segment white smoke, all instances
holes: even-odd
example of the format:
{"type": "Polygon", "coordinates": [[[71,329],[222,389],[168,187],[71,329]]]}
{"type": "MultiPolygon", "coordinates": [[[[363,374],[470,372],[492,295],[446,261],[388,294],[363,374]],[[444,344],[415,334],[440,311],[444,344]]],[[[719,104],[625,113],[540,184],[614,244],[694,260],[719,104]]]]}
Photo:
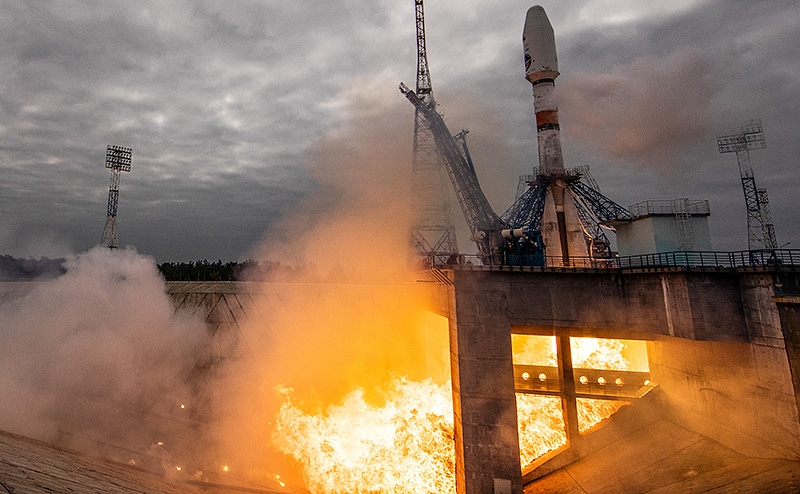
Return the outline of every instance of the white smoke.
{"type": "Polygon", "coordinates": [[[138,454],[161,442],[164,450],[157,454],[165,458],[168,447],[186,450],[175,443],[192,424],[185,404],[190,397],[187,379],[207,335],[202,322],[176,313],[170,302],[154,261],[130,249],[111,250],[98,247],[66,262],[67,273],[55,280],[21,285],[34,287],[0,306],[0,429],[127,462],[149,459],[138,454]]]}

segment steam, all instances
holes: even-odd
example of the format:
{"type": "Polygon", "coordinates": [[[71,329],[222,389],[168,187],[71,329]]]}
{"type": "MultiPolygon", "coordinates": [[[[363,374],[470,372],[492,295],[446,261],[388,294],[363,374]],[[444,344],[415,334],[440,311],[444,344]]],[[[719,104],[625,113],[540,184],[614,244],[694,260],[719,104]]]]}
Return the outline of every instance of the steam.
{"type": "Polygon", "coordinates": [[[179,443],[192,424],[181,405],[191,397],[187,379],[206,336],[202,322],[175,313],[153,259],[139,255],[134,249],[112,250],[99,247],[66,262],[67,273],[55,280],[38,283],[26,293],[0,307],[0,429],[125,462],[151,462],[155,466],[175,451],[185,451],[188,445],[179,443]],[[144,454],[160,441],[161,449],[144,454]]]}
{"type": "MultiPolygon", "coordinates": [[[[269,443],[283,397],[277,395],[278,386],[293,387],[292,403],[306,411],[323,410],[358,389],[367,403],[379,404],[388,398],[379,391],[402,375],[416,381],[426,378],[426,329],[430,329],[430,315],[418,273],[412,267],[408,247],[410,216],[410,154],[412,109],[394,89],[395,85],[383,81],[380,85],[392,91],[359,94],[359,100],[351,102],[352,115],[346,126],[323,139],[309,151],[309,166],[318,186],[311,199],[269,232],[254,257],[278,262],[291,268],[288,275],[277,274],[262,281],[250,319],[243,324],[241,358],[225,367],[217,395],[218,413],[222,423],[217,436],[224,446],[222,456],[250,477],[287,479],[292,462],[269,443]],[[407,132],[398,132],[398,115],[409,114],[407,132]]],[[[448,376],[438,376],[443,384],[448,376]]],[[[446,331],[441,344],[446,344],[446,331]]]]}

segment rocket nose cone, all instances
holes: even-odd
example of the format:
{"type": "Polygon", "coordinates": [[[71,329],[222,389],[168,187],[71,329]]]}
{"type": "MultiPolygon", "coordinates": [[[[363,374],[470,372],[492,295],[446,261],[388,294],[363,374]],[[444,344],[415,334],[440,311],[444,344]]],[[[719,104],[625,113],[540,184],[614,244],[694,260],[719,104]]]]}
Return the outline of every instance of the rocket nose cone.
{"type": "Polygon", "coordinates": [[[541,77],[554,78],[558,75],[558,67],[553,28],[542,6],[533,6],[527,12],[523,33],[523,44],[525,59],[526,76],[532,83],[534,79],[541,77]]]}
{"type": "Polygon", "coordinates": [[[529,8],[526,15],[525,28],[526,32],[529,28],[536,28],[540,29],[544,28],[548,29],[552,29],[550,22],[544,9],[542,6],[537,5],[529,8]]]}

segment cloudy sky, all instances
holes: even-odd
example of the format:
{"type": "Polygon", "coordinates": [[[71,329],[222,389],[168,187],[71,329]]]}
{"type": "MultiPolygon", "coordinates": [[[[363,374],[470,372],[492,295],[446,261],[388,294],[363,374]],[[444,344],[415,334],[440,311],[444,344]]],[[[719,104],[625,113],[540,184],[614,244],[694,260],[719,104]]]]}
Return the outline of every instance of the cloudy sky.
{"type": "MultiPolygon", "coordinates": [[[[409,168],[414,109],[396,89],[400,80],[414,86],[416,61],[413,0],[283,2],[275,0],[208,1],[0,0],[0,254],[39,257],[84,251],[99,242],[105,220],[109,175],[103,163],[107,143],[133,147],[133,170],[121,176],[118,241],[162,261],[243,259],[277,220],[308,203],[319,190],[320,180],[309,171],[308,155],[333,136],[359,146],[359,133],[371,120],[390,121],[385,138],[407,143],[409,168]]],[[[558,80],[565,164],[569,167],[588,165],[604,193],[624,206],[650,199],[709,199],[712,241],[718,250],[746,249],[746,215],[735,155],[717,153],[715,136],[733,132],[749,119],[762,118],[768,149],[751,153],[758,186],[768,189],[778,241],[800,248],[800,221],[795,190],[800,182],[800,4],[794,0],[759,2],[732,0],[564,0],[542,2],[555,29],[561,74],[558,80]]],[[[523,77],[521,33],[529,1],[426,0],[429,61],[436,100],[451,130],[470,129],[469,146],[491,204],[501,213],[511,204],[519,173],[529,173],[537,160],[530,84],[523,77]]]]}

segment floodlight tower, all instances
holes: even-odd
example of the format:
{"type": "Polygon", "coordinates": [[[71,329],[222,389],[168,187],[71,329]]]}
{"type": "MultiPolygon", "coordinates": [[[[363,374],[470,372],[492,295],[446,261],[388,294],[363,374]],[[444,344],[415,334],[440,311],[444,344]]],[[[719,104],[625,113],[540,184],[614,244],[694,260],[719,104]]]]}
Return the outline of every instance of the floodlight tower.
{"type": "MultiPolygon", "coordinates": [[[[411,243],[419,254],[427,256],[432,255],[446,259],[458,252],[455,230],[451,217],[449,200],[445,193],[444,166],[430,124],[418,107],[415,112],[412,172],[412,195],[414,202],[414,223],[411,229],[411,243]]],[[[436,104],[433,95],[426,50],[423,0],[415,0],[416,35],[417,47],[417,69],[416,94],[425,106],[435,111],[436,104]]]]}
{"type": "Polygon", "coordinates": [[[117,248],[117,226],[116,221],[119,193],[120,171],[130,172],[131,164],[132,149],[130,148],[112,145],[108,145],[107,148],[105,167],[111,169],[111,177],[108,200],[107,211],[107,218],[102,236],[101,245],[112,249],[117,248]]]}
{"type": "Polygon", "coordinates": [[[749,151],[766,147],[760,119],[748,122],[738,133],[716,138],[720,153],[736,153],[740,173],[747,211],[748,235],[748,250],[760,248],[769,249],[777,249],[777,243],[774,228],[770,218],[769,203],[766,190],[757,188],[752,167],[750,162],[749,151]]]}

